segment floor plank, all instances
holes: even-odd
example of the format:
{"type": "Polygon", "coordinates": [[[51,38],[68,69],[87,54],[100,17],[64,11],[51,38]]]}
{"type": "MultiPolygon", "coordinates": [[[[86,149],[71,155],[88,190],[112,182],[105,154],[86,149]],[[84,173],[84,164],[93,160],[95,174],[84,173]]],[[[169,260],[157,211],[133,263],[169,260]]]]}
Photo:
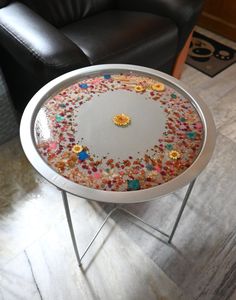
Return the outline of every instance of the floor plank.
{"type": "Polygon", "coordinates": [[[4,267],[0,267],[0,300],[25,300],[29,299],[36,300],[42,300],[41,294],[34,277],[31,266],[29,263],[28,258],[25,251],[16,257],[4,267]]]}

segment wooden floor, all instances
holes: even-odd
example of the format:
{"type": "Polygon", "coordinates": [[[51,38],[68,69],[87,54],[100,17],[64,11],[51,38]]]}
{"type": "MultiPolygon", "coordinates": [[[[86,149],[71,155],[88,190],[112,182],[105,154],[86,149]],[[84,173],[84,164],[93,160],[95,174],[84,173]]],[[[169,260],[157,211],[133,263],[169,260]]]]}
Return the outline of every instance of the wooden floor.
{"type": "MultiPolygon", "coordinates": [[[[182,80],[201,95],[212,111],[217,128],[217,145],[212,159],[197,181],[171,246],[163,242],[159,235],[120,213],[115,214],[106,225],[85,259],[82,270],[78,268],[72,246],[59,191],[43,180],[32,168],[23,154],[18,137],[0,147],[0,300],[32,300],[36,299],[51,300],[167,300],[236,300],[236,294],[236,154],[236,63],[212,79],[189,66],[185,66],[182,80]]],[[[107,212],[113,205],[101,205],[71,196],[69,201],[79,246],[82,251],[107,212]]],[[[145,204],[127,205],[127,207],[143,218],[165,230],[170,230],[186,189],[181,189],[174,194],[145,204]]],[[[236,49],[236,44],[223,39],[224,43],[236,49]]]]}

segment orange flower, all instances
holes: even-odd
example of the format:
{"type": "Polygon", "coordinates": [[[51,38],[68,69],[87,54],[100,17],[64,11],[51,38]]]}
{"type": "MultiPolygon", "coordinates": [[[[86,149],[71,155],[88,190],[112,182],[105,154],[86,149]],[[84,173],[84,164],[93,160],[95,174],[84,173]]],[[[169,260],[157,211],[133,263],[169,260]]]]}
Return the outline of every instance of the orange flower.
{"type": "Polygon", "coordinates": [[[159,83],[157,83],[153,85],[152,84],[152,89],[155,91],[161,92],[165,90],[165,85],[161,83],[157,82],[159,83]]]}
{"type": "Polygon", "coordinates": [[[59,161],[55,163],[55,167],[59,169],[60,171],[64,171],[65,167],[65,163],[63,161],[59,161]]]}
{"type": "Polygon", "coordinates": [[[131,118],[129,116],[122,113],[123,114],[118,114],[113,117],[113,121],[115,125],[120,126],[126,126],[130,124],[131,120],[131,118]]]}

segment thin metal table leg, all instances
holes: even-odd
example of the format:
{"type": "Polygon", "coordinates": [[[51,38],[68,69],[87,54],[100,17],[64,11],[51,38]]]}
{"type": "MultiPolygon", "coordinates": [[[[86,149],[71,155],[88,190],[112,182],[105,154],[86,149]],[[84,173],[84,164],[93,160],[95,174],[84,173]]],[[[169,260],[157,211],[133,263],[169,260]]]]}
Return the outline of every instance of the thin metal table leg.
{"type": "Polygon", "coordinates": [[[112,213],[113,215],[113,212],[117,210],[117,207],[115,207],[115,209],[114,207],[106,217],[98,230],[95,234],[91,241],[90,242],[84,252],[81,256],[81,261],[83,258],[86,254],[89,249],[100,232],[104,226],[108,219],[111,215],[112,213]]]}
{"type": "Polygon", "coordinates": [[[63,190],[61,190],[64,206],[71,236],[74,249],[75,253],[78,263],[79,267],[83,266],[81,261],[86,254],[89,249],[100,232],[110,216],[116,211],[119,210],[126,212],[151,228],[157,231],[168,238],[168,243],[171,243],[172,240],[182,215],[185,207],[190,195],[194,185],[196,179],[195,179],[190,183],[184,198],[180,209],[174,225],[172,231],[170,235],[167,234],[156,227],[152,226],[152,225],[147,223],[143,220],[134,214],[130,212],[122,207],[116,207],[111,210],[106,217],[98,230],[88,245],[81,257],[79,253],[73,227],[70,211],[67,195],[67,193],[63,190]]]}
{"type": "Polygon", "coordinates": [[[65,210],[70,232],[72,240],[75,253],[79,267],[82,265],[81,260],[77,246],[77,244],[75,236],[72,222],[71,218],[70,209],[69,207],[67,195],[65,191],[63,190],[61,190],[61,192],[63,200],[65,210]]]}
{"type": "Polygon", "coordinates": [[[180,209],[174,225],[171,233],[168,240],[168,243],[171,243],[172,240],[178,225],[181,218],[183,212],[188,200],[192,190],[195,182],[196,180],[195,178],[189,185],[189,186],[186,193],[180,209]]]}

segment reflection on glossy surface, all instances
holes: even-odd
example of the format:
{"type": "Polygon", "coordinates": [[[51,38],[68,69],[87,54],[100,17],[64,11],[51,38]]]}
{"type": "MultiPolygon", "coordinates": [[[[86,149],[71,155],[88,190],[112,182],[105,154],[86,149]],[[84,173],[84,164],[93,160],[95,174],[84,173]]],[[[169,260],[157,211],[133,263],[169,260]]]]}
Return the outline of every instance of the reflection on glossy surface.
{"type": "MultiPolygon", "coordinates": [[[[47,113],[45,108],[44,110],[43,106],[38,113],[37,118],[36,132],[46,141],[51,139],[51,131],[49,125],[49,121],[47,117],[47,113]]],[[[37,135],[36,138],[37,140],[37,135]]]]}

